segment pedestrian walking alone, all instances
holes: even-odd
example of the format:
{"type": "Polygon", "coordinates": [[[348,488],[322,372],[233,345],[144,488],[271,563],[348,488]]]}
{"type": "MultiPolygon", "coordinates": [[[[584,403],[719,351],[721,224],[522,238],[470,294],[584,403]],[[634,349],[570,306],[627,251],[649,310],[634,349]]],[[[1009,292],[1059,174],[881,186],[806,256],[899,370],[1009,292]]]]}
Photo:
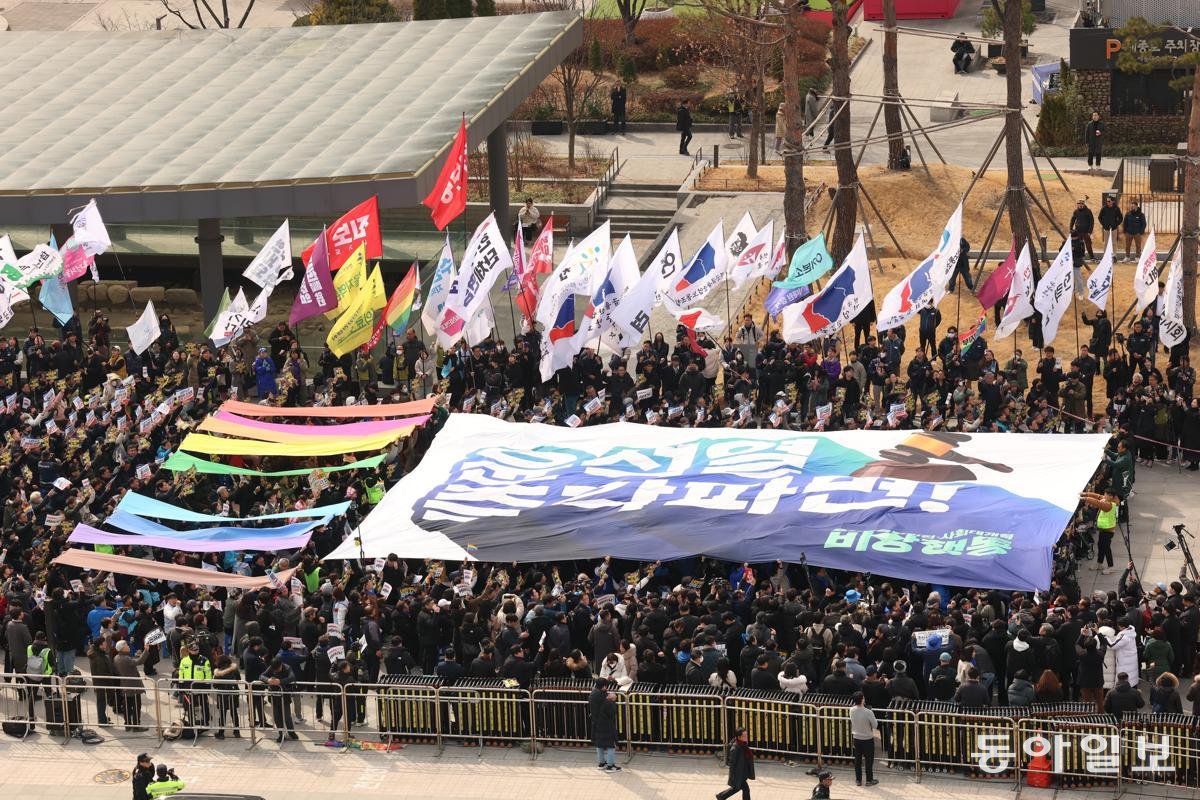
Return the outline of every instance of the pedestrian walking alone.
{"type": "Polygon", "coordinates": [[[728,756],[728,772],[727,783],[729,788],[716,794],[717,800],[725,800],[740,791],[743,800],[750,800],[750,794],[749,781],[755,779],[753,750],[749,747],[747,733],[745,728],[738,728],[735,732],[734,738],[729,747],[728,756]]]}

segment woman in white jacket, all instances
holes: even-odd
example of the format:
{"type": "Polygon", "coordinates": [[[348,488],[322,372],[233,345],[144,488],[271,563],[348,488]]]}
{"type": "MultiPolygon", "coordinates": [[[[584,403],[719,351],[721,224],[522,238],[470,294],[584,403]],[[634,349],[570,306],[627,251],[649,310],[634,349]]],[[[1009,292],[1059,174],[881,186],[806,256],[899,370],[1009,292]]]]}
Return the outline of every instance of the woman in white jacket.
{"type": "Polygon", "coordinates": [[[727,658],[722,657],[718,659],[715,670],[708,678],[708,682],[711,687],[723,691],[737,689],[737,677],[730,668],[730,664],[727,658]]]}
{"type": "Polygon", "coordinates": [[[1136,688],[1139,680],[1139,665],[1135,630],[1124,619],[1118,622],[1119,631],[1115,632],[1108,626],[1100,628],[1099,632],[1106,646],[1103,663],[1104,669],[1104,689],[1111,689],[1117,684],[1117,673],[1125,672],[1129,677],[1129,684],[1136,688]]]}
{"type": "Polygon", "coordinates": [[[799,696],[804,695],[808,690],[808,682],[806,676],[800,673],[796,663],[789,662],[784,665],[783,671],[779,673],[777,677],[781,690],[788,693],[793,693],[799,696]]]}
{"type": "Polygon", "coordinates": [[[607,679],[616,683],[620,689],[625,689],[634,682],[628,677],[623,657],[617,653],[611,653],[606,656],[601,665],[599,677],[603,679],[607,679]]]}

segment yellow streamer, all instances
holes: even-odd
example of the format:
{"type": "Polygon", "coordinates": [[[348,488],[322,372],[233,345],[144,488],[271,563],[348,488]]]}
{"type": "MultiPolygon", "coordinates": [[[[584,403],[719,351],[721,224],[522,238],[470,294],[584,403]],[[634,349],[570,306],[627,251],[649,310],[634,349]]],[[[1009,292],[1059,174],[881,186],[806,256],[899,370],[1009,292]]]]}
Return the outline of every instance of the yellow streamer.
{"type": "Polygon", "coordinates": [[[333,455],[349,452],[378,451],[387,447],[395,440],[407,435],[413,428],[403,429],[365,436],[347,437],[320,437],[328,441],[291,443],[269,442],[222,438],[200,433],[189,434],[182,442],[179,449],[208,455],[287,456],[301,457],[333,455]]]}

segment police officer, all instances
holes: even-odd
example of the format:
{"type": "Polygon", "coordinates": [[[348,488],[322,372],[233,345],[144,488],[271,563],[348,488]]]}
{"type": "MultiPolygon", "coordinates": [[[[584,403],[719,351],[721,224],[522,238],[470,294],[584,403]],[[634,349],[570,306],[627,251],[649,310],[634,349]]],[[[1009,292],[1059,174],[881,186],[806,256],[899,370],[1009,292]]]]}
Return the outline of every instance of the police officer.
{"type": "Polygon", "coordinates": [[[180,660],[177,674],[185,716],[185,729],[194,730],[197,739],[209,725],[210,717],[207,695],[201,692],[193,692],[188,690],[207,688],[205,684],[213,679],[212,666],[210,660],[200,652],[199,643],[194,639],[188,642],[186,653],[180,660]]]}
{"type": "Polygon", "coordinates": [[[137,762],[132,775],[133,800],[149,800],[148,786],[153,782],[155,775],[154,766],[149,755],[144,753],[137,756],[137,762]]]}
{"type": "Polygon", "coordinates": [[[152,799],[163,797],[182,791],[185,785],[183,781],[178,778],[173,769],[168,768],[166,764],[158,764],[156,779],[147,786],[147,796],[152,799]]]}
{"type": "Polygon", "coordinates": [[[826,770],[822,770],[817,773],[818,784],[812,790],[811,797],[815,800],[827,800],[831,797],[830,792],[833,779],[832,773],[826,770]]]}

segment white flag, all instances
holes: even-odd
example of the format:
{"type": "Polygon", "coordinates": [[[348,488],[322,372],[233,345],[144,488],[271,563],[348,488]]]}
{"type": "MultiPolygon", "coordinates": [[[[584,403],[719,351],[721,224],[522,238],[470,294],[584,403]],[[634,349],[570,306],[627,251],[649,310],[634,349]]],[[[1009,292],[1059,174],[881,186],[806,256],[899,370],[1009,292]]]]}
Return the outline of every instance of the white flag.
{"type": "Polygon", "coordinates": [[[1155,230],[1151,228],[1134,273],[1134,291],[1137,296],[1136,309],[1138,314],[1153,302],[1157,296],[1159,291],[1158,280],[1160,271],[1157,259],[1155,230]]]}
{"type": "Polygon", "coordinates": [[[513,267],[511,256],[493,212],[476,229],[467,247],[458,272],[458,291],[454,310],[462,319],[471,320],[483,305],[497,278],[513,267]]]}
{"type": "Polygon", "coordinates": [[[676,273],[682,260],[678,239],[678,230],[674,229],[654,259],[612,316],[613,325],[621,332],[623,344],[630,347],[643,339],[648,328],[652,309],[661,302],[659,288],[664,281],[664,275],[676,273]]]}
{"type": "Polygon", "coordinates": [[[787,265],[786,230],[781,232],[772,256],[770,260],[763,269],[751,275],[751,279],[764,278],[774,280],[782,269],[787,265]]]}
{"type": "Polygon", "coordinates": [[[1066,310],[1071,305],[1074,289],[1073,263],[1070,240],[1068,238],[1063,244],[1053,263],[1036,288],[1033,305],[1042,315],[1042,332],[1045,345],[1051,345],[1056,337],[1058,326],[1066,310]]]}
{"type": "Polygon", "coordinates": [[[740,288],[745,281],[767,273],[774,255],[773,243],[774,239],[773,220],[768,220],[765,226],[754,235],[746,246],[731,264],[728,273],[728,278],[736,288],[740,288]]]}
{"type": "Polygon", "coordinates": [[[272,293],[272,288],[269,287],[261,289],[253,304],[250,305],[247,314],[247,319],[250,324],[262,322],[266,317],[268,309],[268,301],[272,293]]]}
{"type": "Polygon", "coordinates": [[[16,286],[5,280],[0,280],[0,328],[5,327],[14,315],[12,306],[19,302],[30,300],[27,291],[16,286]]]}
{"type": "Polygon", "coordinates": [[[639,268],[630,237],[628,233],[613,253],[607,275],[599,288],[594,292],[584,318],[591,318],[592,334],[600,337],[600,346],[613,354],[620,354],[623,348],[636,343],[622,344],[622,332],[614,326],[612,319],[615,312],[626,297],[630,294],[640,278],[639,268]]]}
{"type": "Polygon", "coordinates": [[[1182,247],[1177,247],[1169,268],[1163,294],[1164,301],[1159,326],[1159,337],[1162,344],[1167,347],[1173,347],[1184,341],[1187,335],[1184,319],[1184,310],[1182,266],[1182,247]]]}
{"type": "Polygon", "coordinates": [[[439,320],[454,278],[454,260],[449,240],[448,234],[433,274],[431,281],[429,294],[422,310],[421,321],[427,335],[432,337],[439,328],[439,320]]]}
{"type": "Polygon", "coordinates": [[[839,270],[830,277],[825,286],[813,296],[785,307],[782,313],[782,331],[784,340],[789,343],[803,343],[836,333],[872,302],[873,295],[869,264],[864,240],[861,234],[839,270]]]}
{"type": "Polygon", "coordinates": [[[134,324],[126,328],[131,345],[131,349],[137,354],[143,353],[162,334],[155,308],[152,301],[148,301],[144,312],[134,324]]]}
{"type": "Polygon", "coordinates": [[[112,244],[97,206],[95,199],[91,199],[86,206],[71,219],[76,243],[82,247],[88,255],[97,256],[107,251],[112,244]]]}
{"type": "Polygon", "coordinates": [[[492,334],[495,324],[492,305],[489,299],[467,326],[464,333],[468,346],[473,347],[484,341],[492,334]]]}
{"type": "Polygon", "coordinates": [[[751,241],[755,238],[757,231],[750,213],[746,211],[725,241],[726,262],[728,268],[732,268],[738,261],[741,255],[749,246],[751,241]]]}
{"type": "Polygon", "coordinates": [[[1096,268],[1087,279],[1086,286],[1088,299],[1101,310],[1106,310],[1112,282],[1113,258],[1113,238],[1110,232],[1105,250],[1096,268]]]}
{"type": "Polygon", "coordinates": [[[238,337],[246,326],[249,312],[249,304],[245,296],[244,289],[239,288],[238,293],[225,309],[218,316],[214,324],[210,338],[217,347],[221,347],[238,337]]]}
{"type": "Polygon", "coordinates": [[[589,297],[606,274],[611,259],[610,222],[606,222],[593,231],[578,244],[570,248],[563,260],[548,277],[542,287],[535,318],[547,330],[554,326],[567,295],[583,294],[589,297]]]}
{"type": "Polygon", "coordinates": [[[933,296],[932,301],[935,306],[939,304],[946,292],[946,288],[955,271],[959,258],[962,235],[962,220],[963,210],[961,202],[946,224],[937,247],[930,256],[931,262],[929,275],[932,285],[933,296]]]}
{"type": "Polygon", "coordinates": [[[280,282],[292,279],[293,275],[289,221],[285,219],[279,229],[274,233],[243,273],[243,276],[264,289],[271,289],[280,282]]]}
{"type": "Polygon", "coordinates": [[[719,220],[706,240],[683,269],[663,274],[663,283],[660,287],[664,306],[676,317],[704,298],[725,279],[728,260],[723,233],[723,222],[719,220]]]}
{"type": "Polygon", "coordinates": [[[1028,242],[1026,242],[1019,255],[1015,267],[1004,312],[1000,323],[995,330],[994,339],[999,340],[1010,336],[1021,321],[1034,313],[1032,302],[1034,287],[1033,271],[1028,242]]]}
{"type": "Polygon", "coordinates": [[[4,264],[0,269],[0,277],[20,288],[27,288],[37,281],[62,274],[63,262],[59,251],[46,244],[38,244],[31,252],[16,260],[15,264],[4,264]]]}
{"type": "Polygon", "coordinates": [[[9,235],[0,236],[0,264],[15,264],[17,260],[9,235]]]}

